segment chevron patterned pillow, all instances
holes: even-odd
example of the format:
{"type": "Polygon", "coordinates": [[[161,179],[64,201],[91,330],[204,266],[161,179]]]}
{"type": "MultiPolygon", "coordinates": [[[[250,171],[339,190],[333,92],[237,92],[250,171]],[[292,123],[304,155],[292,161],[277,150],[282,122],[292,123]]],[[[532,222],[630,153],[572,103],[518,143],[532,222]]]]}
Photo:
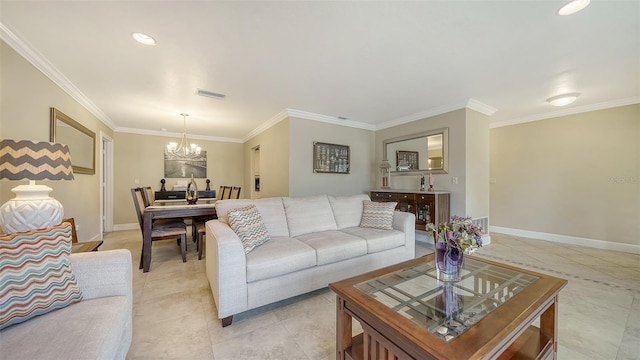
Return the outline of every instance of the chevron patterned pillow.
{"type": "Polygon", "coordinates": [[[256,247],[270,240],[270,236],[264,223],[261,214],[255,205],[251,205],[246,207],[235,209],[228,212],[229,223],[231,228],[238,236],[242,241],[245,253],[246,255],[256,247]]]}
{"type": "Polygon", "coordinates": [[[389,230],[394,229],[392,228],[394,210],[398,202],[375,202],[368,200],[363,200],[363,212],[360,227],[364,227],[371,228],[389,230]]]}
{"type": "Polygon", "coordinates": [[[5,234],[0,236],[0,308],[0,329],[26,321],[32,318],[67,306],[82,300],[82,294],[71,269],[71,225],[66,222],[50,228],[11,234],[5,234]]]}

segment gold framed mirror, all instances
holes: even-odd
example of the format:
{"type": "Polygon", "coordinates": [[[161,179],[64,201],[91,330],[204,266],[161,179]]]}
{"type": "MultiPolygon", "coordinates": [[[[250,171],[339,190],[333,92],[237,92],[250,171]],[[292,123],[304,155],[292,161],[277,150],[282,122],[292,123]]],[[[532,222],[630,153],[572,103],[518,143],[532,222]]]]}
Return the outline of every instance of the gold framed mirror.
{"type": "Polygon", "coordinates": [[[414,175],[423,173],[442,174],[448,173],[449,162],[448,149],[448,128],[442,128],[389,139],[383,141],[383,158],[389,161],[391,168],[391,174],[396,175],[414,175]]]}
{"type": "Polygon", "coordinates": [[[95,152],[96,134],[84,126],[55,108],[50,108],[50,141],[65,144],[69,147],[73,171],[76,174],[95,174],[95,152]]]}

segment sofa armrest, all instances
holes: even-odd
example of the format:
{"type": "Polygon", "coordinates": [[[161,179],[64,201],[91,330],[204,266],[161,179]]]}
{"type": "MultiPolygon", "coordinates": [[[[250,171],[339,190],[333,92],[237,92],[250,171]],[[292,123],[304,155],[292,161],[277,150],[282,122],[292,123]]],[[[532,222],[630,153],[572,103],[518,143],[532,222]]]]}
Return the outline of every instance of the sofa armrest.
{"type": "Polygon", "coordinates": [[[397,211],[394,211],[393,222],[392,227],[397,230],[402,231],[405,235],[405,246],[407,246],[411,249],[412,257],[415,256],[415,216],[413,213],[397,211]]]}
{"type": "Polygon", "coordinates": [[[248,306],[248,300],[246,266],[246,255],[241,240],[229,226],[217,220],[211,220],[206,223],[206,272],[217,308],[219,319],[227,317],[246,310],[248,306]]]}
{"type": "Polygon", "coordinates": [[[127,296],[132,302],[132,260],[130,251],[122,248],[118,250],[114,250],[78,253],[71,254],[71,268],[76,278],[85,300],[111,296],[127,296]]]}

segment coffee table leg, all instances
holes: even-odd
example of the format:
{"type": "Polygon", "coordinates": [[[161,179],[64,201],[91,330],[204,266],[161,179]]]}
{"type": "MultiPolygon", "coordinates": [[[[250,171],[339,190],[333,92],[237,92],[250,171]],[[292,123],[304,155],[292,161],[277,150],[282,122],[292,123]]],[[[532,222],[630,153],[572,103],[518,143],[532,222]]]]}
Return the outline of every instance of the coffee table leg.
{"type": "Polygon", "coordinates": [[[540,332],[545,335],[553,339],[554,353],[553,358],[557,360],[558,343],[557,332],[558,320],[558,312],[557,310],[558,298],[557,294],[554,298],[553,303],[549,307],[540,317],[540,332]]]}
{"type": "Polygon", "coordinates": [[[344,308],[345,302],[338,295],[336,299],[337,309],[337,326],[336,337],[337,335],[336,344],[336,359],[341,360],[346,360],[346,355],[345,350],[352,346],[352,320],[351,316],[347,314],[344,308]]]}

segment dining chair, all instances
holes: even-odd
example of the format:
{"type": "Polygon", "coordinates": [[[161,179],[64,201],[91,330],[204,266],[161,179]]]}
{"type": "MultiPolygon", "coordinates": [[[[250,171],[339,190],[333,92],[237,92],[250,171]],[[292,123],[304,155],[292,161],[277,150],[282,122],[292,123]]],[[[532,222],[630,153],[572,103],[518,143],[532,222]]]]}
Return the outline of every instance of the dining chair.
{"type": "Polygon", "coordinates": [[[219,189],[218,195],[217,198],[218,200],[222,200],[226,198],[229,195],[230,191],[227,186],[223,186],[221,185],[219,189]]]}
{"type": "Polygon", "coordinates": [[[239,199],[241,188],[242,187],[231,187],[231,189],[230,194],[228,198],[231,199],[239,199]]]}
{"type": "Polygon", "coordinates": [[[62,220],[62,223],[66,222],[70,224],[71,225],[72,243],[78,243],[75,221],[73,217],[69,218],[66,218],[62,220]]]}
{"type": "MultiPolygon", "coordinates": [[[[151,236],[152,242],[157,240],[178,239],[181,246],[182,260],[186,263],[186,226],[182,221],[181,226],[179,222],[173,225],[159,224],[153,224],[151,236]]],[[[143,218],[145,206],[145,202],[143,193],[145,190],[141,188],[132,188],[131,191],[141,231],[142,233],[144,230],[144,222],[143,218]]],[[[141,254],[139,268],[143,269],[142,252],[141,254]]],[[[142,246],[144,247],[144,242],[142,246]]]]}
{"type": "Polygon", "coordinates": [[[144,186],[143,199],[144,197],[145,207],[153,205],[155,200],[154,198],[154,194],[152,188],[149,186],[145,187],[144,186]]]}
{"type": "MultiPolygon", "coordinates": [[[[211,220],[211,218],[193,218],[193,224],[192,233],[195,237],[196,243],[196,248],[198,252],[198,259],[201,260],[202,259],[203,249],[205,245],[206,229],[206,221],[211,220]]],[[[224,186],[220,186],[217,200],[234,199],[238,199],[240,194],[241,187],[224,186]]]]}

